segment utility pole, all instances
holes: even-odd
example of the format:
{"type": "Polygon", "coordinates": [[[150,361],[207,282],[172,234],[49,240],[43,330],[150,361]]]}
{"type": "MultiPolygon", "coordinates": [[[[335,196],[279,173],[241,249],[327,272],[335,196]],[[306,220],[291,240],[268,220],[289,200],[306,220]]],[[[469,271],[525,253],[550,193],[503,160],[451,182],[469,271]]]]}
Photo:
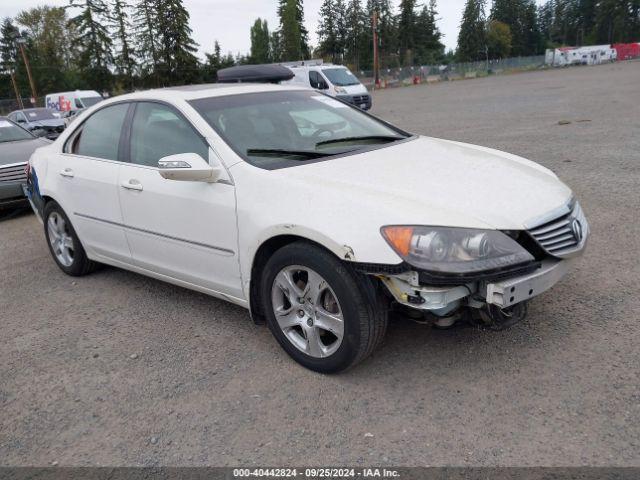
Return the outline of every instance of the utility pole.
{"type": "Polygon", "coordinates": [[[373,57],[374,79],[374,88],[379,88],[380,84],[379,75],[379,69],[378,46],[378,39],[377,16],[377,12],[374,8],[372,19],[373,35],[373,57]]]}
{"type": "Polygon", "coordinates": [[[19,91],[16,81],[14,71],[13,73],[13,69],[10,73],[10,75],[14,89],[19,109],[23,111],[24,107],[19,91]]]}
{"type": "Polygon", "coordinates": [[[37,95],[36,91],[35,86],[31,72],[30,65],[24,47],[26,40],[23,38],[19,38],[15,40],[20,49],[26,68],[30,86],[32,95],[31,102],[32,106],[35,107],[37,100],[37,95]]]}

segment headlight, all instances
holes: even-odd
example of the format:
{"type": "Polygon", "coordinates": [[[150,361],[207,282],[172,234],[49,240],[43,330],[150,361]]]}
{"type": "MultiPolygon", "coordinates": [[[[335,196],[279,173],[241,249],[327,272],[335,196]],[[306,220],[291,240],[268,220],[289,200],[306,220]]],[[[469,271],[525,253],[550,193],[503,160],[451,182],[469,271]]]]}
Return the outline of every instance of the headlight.
{"type": "Polygon", "coordinates": [[[417,268],[435,272],[458,274],[486,271],[524,263],[534,260],[533,256],[510,237],[500,231],[456,228],[412,226],[388,226],[381,229],[382,235],[398,255],[409,264],[417,268]]]}
{"type": "Polygon", "coordinates": [[[346,94],[347,92],[347,90],[345,88],[336,86],[335,89],[336,93],[341,94],[346,94]]]}

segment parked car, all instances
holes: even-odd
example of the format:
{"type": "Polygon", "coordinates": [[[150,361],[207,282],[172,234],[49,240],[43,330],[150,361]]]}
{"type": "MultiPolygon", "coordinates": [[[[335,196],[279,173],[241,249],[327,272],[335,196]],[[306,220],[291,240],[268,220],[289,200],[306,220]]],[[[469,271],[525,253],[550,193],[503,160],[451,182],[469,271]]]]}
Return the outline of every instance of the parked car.
{"type": "Polygon", "coordinates": [[[366,88],[348,68],[340,65],[326,64],[321,60],[308,60],[298,62],[286,63],[282,64],[291,69],[295,76],[289,81],[281,82],[285,84],[291,84],[315,89],[333,97],[354,105],[364,110],[369,110],[372,106],[372,99],[366,88]]]}
{"type": "Polygon", "coordinates": [[[37,136],[44,136],[49,139],[53,140],[58,137],[65,127],[65,123],[60,112],[46,108],[32,108],[30,109],[16,110],[8,115],[9,119],[25,128],[33,133],[37,136]]]}
{"type": "Polygon", "coordinates": [[[337,372],[361,362],[379,345],[385,333],[390,308],[402,308],[446,326],[469,317],[490,328],[503,328],[525,317],[527,302],[555,285],[567,272],[572,261],[584,251],[590,226],[571,190],[548,169],[523,158],[487,148],[411,134],[344,103],[314,91],[290,86],[243,84],[222,84],[171,88],[124,95],[101,103],[84,113],[50,146],[37,150],[30,160],[28,195],[44,224],[44,233],[54,261],[67,275],[89,274],[98,263],[109,264],[218,297],[249,309],[255,323],[266,323],[284,350],[305,367],[322,372],[337,372]]]}
{"type": "Polygon", "coordinates": [[[97,91],[91,90],[77,90],[75,91],[47,94],[45,98],[45,103],[46,107],[60,112],[74,111],[84,109],[95,105],[103,100],[103,98],[97,91]]]}
{"type": "Polygon", "coordinates": [[[30,156],[36,149],[49,144],[46,140],[39,138],[7,118],[0,117],[0,209],[4,209],[25,204],[27,200],[23,192],[22,185],[27,183],[25,169],[30,156]]]}

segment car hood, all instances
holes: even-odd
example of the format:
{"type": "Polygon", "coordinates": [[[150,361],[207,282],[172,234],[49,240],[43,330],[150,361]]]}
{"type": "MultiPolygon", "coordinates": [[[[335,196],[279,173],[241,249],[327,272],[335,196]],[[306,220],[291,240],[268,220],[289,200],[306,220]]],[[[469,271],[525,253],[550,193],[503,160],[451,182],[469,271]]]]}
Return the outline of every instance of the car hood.
{"type": "Polygon", "coordinates": [[[482,147],[427,137],[419,137],[383,148],[345,157],[279,170],[288,180],[307,184],[306,190],[313,199],[321,202],[323,196],[334,195],[343,200],[344,204],[366,208],[384,224],[416,224],[473,228],[524,229],[529,223],[570,201],[572,193],[551,171],[535,163],[510,154],[482,147]]]}
{"type": "Polygon", "coordinates": [[[54,119],[38,120],[31,122],[34,126],[35,125],[46,127],[57,127],[64,126],[64,121],[61,117],[60,119],[54,119]]]}
{"type": "Polygon", "coordinates": [[[0,165],[6,165],[28,161],[31,155],[36,149],[49,145],[51,143],[41,138],[36,138],[32,139],[10,142],[0,142],[0,165]]]}

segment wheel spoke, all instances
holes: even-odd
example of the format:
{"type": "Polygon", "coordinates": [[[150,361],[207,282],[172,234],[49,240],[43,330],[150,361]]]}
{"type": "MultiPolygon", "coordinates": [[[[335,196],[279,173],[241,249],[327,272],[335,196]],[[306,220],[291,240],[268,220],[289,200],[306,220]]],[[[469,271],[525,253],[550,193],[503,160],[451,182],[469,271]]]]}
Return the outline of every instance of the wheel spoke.
{"type": "Polygon", "coordinates": [[[295,309],[291,308],[286,311],[281,310],[276,312],[276,319],[280,328],[284,330],[296,326],[300,326],[300,320],[295,309]]]}
{"type": "Polygon", "coordinates": [[[311,270],[307,270],[308,279],[306,287],[305,292],[307,296],[313,305],[317,305],[320,300],[320,296],[322,292],[326,286],[326,282],[320,275],[315,272],[311,270]]]}
{"type": "Polygon", "coordinates": [[[320,307],[318,307],[315,312],[316,314],[315,325],[320,328],[328,331],[335,335],[338,339],[342,339],[344,332],[344,322],[341,314],[335,314],[327,311],[320,307]]]}
{"type": "Polygon", "coordinates": [[[63,238],[62,244],[64,248],[73,250],[73,246],[74,247],[72,238],[69,236],[65,235],[63,238]]]}
{"type": "Polygon", "coordinates": [[[306,329],[307,343],[307,350],[308,354],[314,357],[323,357],[324,353],[323,346],[320,338],[319,329],[314,327],[306,329]]]}
{"type": "Polygon", "coordinates": [[[304,293],[294,282],[292,277],[291,272],[283,270],[278,274],[276,278],[276,282],[278,286],[287,296],[291,304],[294,305],[297,303],[298,299],[302,297],[304,293]]]}
{"type": "Polygon", "coordinates": [[[58,230],[58,226],[56,223],[56,218],[54,215],[50,215],[47,223],[50,240],[58,240],[60,234],[58,230]]]}

